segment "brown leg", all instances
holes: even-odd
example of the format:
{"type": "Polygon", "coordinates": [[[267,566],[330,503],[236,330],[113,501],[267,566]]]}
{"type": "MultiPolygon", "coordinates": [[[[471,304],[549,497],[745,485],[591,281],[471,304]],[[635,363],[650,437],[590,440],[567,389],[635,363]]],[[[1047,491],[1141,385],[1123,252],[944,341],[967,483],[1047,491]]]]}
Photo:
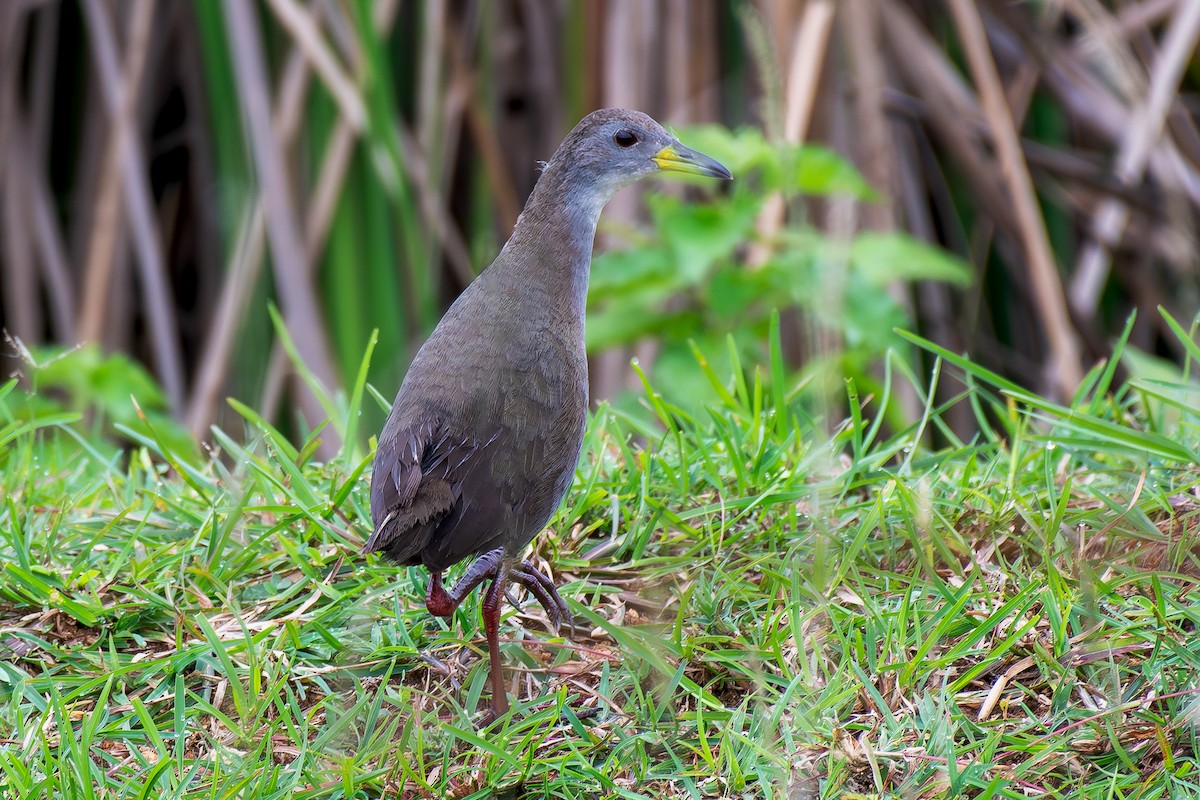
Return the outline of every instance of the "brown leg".
{"type": "Polygon", "coordinates": [[[567,606],[549,577],[540,572],[529,562],[525,561],[514,566],[511,575],[512,580],[528,589],[546,611],[549,622],[557,634],[564,624],[570,632],[573,628],[573,617],[567,606]]]}
{"type": "Polygon", "coordinates": [[[505,691],[501,658],[499,650],[498,635],[501,608],[504,597],[504,589],[509,579],[509,564],[501,560],[483,600],[482,609],[485,631],[489,651],[492,687],[492,710],[495,718],[507,713],[509,706],[505,691]]]}
{"type": "Polygon", "coordinates": [[[484,554],[474,561],[453,588],[448,591],[443,587],[440,572],[432,572],[426,598],[427,609],[432,615],[445,617],[452,615],[462,602],[464,598],[484,580],[495,575],[504,555],[503,549],[495,549],[484,554]]]}

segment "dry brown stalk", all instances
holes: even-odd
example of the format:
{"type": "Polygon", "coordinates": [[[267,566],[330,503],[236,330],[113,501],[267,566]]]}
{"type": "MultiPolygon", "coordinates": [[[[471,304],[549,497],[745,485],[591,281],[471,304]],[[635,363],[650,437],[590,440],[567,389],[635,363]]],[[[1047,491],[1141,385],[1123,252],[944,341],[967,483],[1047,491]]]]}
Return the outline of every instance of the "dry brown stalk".
{"type": "MultiPolygon", "coordinates": [[[[1186,3],[1169,26],[1158,60],[1149,74],[1149,91],[1144,102],[1137,105],[1130,117],[1130,125],[1122,138],[1115,168],[1116,180],[1128,186],[1140,181],[1149,161],[1152,149],[1162,134],[1167,116],[1176,99],[1176,92],[1183,71],[1200,41],[1200,3],[1186,3]]],[[[1110,197],[1104,200],[1094,214],[1091,227],[1092,238],[1081,252],[1071,281],[1070,298],[1073,310],[1083,318],[1094,317],[1099,297],[1109,273],[1111,250],[1119,244],[1130,218],[1130,209],[1120,198],[1110,197]]]]}
{"type": "MultiPolygon", "coordinates": [[[[266,234],[270,247],[283,316],[301,359],[324,386],[333,389],[338,381],[321,312],[314,293],[309,270],[309,258],[300,229],[278,134],[270,117],[270,97],[260,31],[252,8],[239,0],[225,0],[224,11],[234,64],[239,76],[239,99],[247,125],[251,148],[262,189],[266,234]]],[[[326,417],[315,397],[306,387],[297,387],[300,406],[307,419],[313,423],[326,417]]],[[[338,445],[331,430],[321,446],[330,452],[338,445]]]]}
{"type": "MultiPolygon", "coordinates": [[[[815,104],[826,51],[828,46],[837,5],[830,0],[813,0],[806,5],[795,32],[785,87],[783,114],[783,141],[790,144],[800,144],[809,129],[815,104]]],[[[775,192],[766,201],[756,224],[758,239],[749,252],[747,262],[750,267],[761,266],[773,251],[772,242],[784,221],[786,207],[783,195],[775,192]]]]}
{"type": "Polygon", "coordinates": [[[992,134],[1006,187],[1013,202],[1043,327],[1049,340],[1051,377],[1061,397],[1070,397],[1082,378],[1078,338],[1069,317],[1061,280],[1029,173],[1022,154],[1017,136],[978,10],[969,0],[949,0],[950,8],[962,39],[973,77],[980,90],[980,100],[992,134]]]}
{"type": "MultiPolygon", "coordinates": [[[[142,167],[147,161],[137,133],[137,95],[146,60],[156,5],[152,0],[136,0],[130,18],[130,32],[124,69],[118,64],[116,39],[110,23],[109,14],[101,0],[84,0],[83,8],[92,36],[93,51],[100,77],[99,84],[112,130],[107,162],[113,187],[101,189],[99,217],[119,220],[116,195],[119,188],[127,207],[128,222],[145,300],[143,306],[151,327],[150,340],[159,380],[172,407],[179,410],[183,402],[184,378],[174,307],[168,286],[165,261],[149,180],[142,167]]],[[[99,238],[96,284],[88,286],[97,294],[85,296],[86,310],[76,333],[82,340],[97,339],[102,318],[112,310],[107,301],[113,262],[114,232],[96,231],[99,238]]]]}

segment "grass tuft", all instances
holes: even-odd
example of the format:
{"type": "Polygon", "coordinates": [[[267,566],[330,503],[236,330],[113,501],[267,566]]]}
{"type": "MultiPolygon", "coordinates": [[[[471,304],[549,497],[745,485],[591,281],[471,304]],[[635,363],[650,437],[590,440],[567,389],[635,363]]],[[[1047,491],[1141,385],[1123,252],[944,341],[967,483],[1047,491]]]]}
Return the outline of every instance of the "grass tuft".
{"type": "MultiPolygon", "coordinates": [[[[486,663],[475,596],[447,621],[422,609],[426,574],[356,555],[369,524],[365,474],[370,461],[355,431],[366,386],[366,358],[349,400],[326,398],[345,447],[326,464],[313,460],[320,429],[297,447],[242,403],[248,440],[214,431],[219,451],[203,461],[176,449],[151,425],[122,431],[129,445],[112,456],[77,433],[78,419],[28,402],[11,382],[0,389],[0,795],[19,797],[491,798],[1190,797],[1198,795],[1200,511],[1200,415],[1195,410],[1194,365],[1174,378],[1115,380],[1127,337],[1067,404],[1039,398],[950,352],[910,336],[940,361],[926,385],[891,361],[876,399],[846,384],[844,420],[816,419],[808,385],[789,386],[777,357],[762,371],[719,376],[697,348],[698,368],[719,401],[697,413],[643,375],[645,418],[603,406],[592,417],[574,489],[532,555],[553,568],[580,626],[570,639],[551,636],[536,602],[507,609],[502,635],[515,711],[482,731],[473,724],[486,699],[486,663]],[[879,415],[901,381],[925,403],[918,419],[899,431],[879,415]],[[981,430],[970,442],[954,438],[942,417],[957,403],[969,406],[981,430]],[[960,372],[967,390],[940,406],[930,399],[944,370],[960,372]]],[[[1200,362],[1191,331],[1168,319],[1192,360],[1200,362]]]]}

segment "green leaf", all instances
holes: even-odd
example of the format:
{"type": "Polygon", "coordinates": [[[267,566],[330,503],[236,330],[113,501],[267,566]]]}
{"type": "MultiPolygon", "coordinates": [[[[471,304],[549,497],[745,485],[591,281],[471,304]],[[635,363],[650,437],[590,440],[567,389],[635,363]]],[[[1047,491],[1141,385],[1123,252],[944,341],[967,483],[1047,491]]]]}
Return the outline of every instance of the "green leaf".
{"type": "Polygon", "coordinates": [[[664,340],[683,341],[694,331],[702,327],[702,317],[696,311],[662,312],[651,306],[634,303],[615,302],[602,310],[591,314],[587,324],[586,341],[589,350],[599,350],[617,345],[630,343],[649,335],[662,336],[664,340]]]}
{"type": "Polygon", "coordinates": [[[675,265],[665,247],[648,245],[598,254],[593,260],[589,285],[589,301],[593,302],[654,286],[669,287],[675,283],[676,274],[675,265]]]}
{"type": "Polygon", "coordinates": [[[653,195],[648,200],[648,205],[657,228],[673,257],[675,270],[685,283],[693,285],[701,283],[707,276],[713,265],[731,256],[737,246],[746,240],[753,229],[757,212],[757,204],[743,203],[701,204],[688,203],[676,197],[667,195],[653,195]]]}
{"type": "Polygon", "coordinates": [[[968,286],[972,280],[972,270],[968,264],[947,251],[924,243],[906,234],[865,232],[855,237],[851,245],[850,255],[852,267],[872,283],[883,286],[895,280],[936,280],[948,282],[958,286],[968,286]]]}
{"type": "Polygon", "coordinates": [[[849,196],[864,200],[874,200],[879,196],[857,169],[846,159],[832,150],[821,146],[805,145],[785,153],[785,163],[790,161],[792,168],[786,172],[784,189],[792,189],[804,195],[819,196],[849,196]]]}

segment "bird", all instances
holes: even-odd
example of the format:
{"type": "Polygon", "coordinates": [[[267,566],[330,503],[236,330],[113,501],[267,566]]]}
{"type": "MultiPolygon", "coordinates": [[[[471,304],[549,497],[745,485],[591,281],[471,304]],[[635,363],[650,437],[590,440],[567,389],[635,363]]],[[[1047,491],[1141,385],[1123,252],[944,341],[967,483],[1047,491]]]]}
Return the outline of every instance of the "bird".
{"type": "Polygon", "coordinates": [[[508,713],[498,638],[501,604],[508,584],[521,584],[540,603],[556,633],[572,624],[572,615],[551,579],[521,554],[548,522],[570,487],[584,438],[589,400],[585,338],[585,307],[594,239],[602,208],[618,190],[650,175],[675,172],[732,180],[731,172],[713,158],[687,147],[647,114],[627,109],[601,109],[588,114],[571,130],[542,170],[510,236],[496,258],[460,294],[419,349],[405,375],[376,446],[369,496],[374,529],[362,549],[403,565],[422,565],[431,573],[424,605],[432,615],[447,617],[485,580],[491,580],[481,603],[490,664],[492,719],[508,713]],[[474,559],[451,589],[443,585],[442,576],[449,567],[470,558],[474,559]]]}

